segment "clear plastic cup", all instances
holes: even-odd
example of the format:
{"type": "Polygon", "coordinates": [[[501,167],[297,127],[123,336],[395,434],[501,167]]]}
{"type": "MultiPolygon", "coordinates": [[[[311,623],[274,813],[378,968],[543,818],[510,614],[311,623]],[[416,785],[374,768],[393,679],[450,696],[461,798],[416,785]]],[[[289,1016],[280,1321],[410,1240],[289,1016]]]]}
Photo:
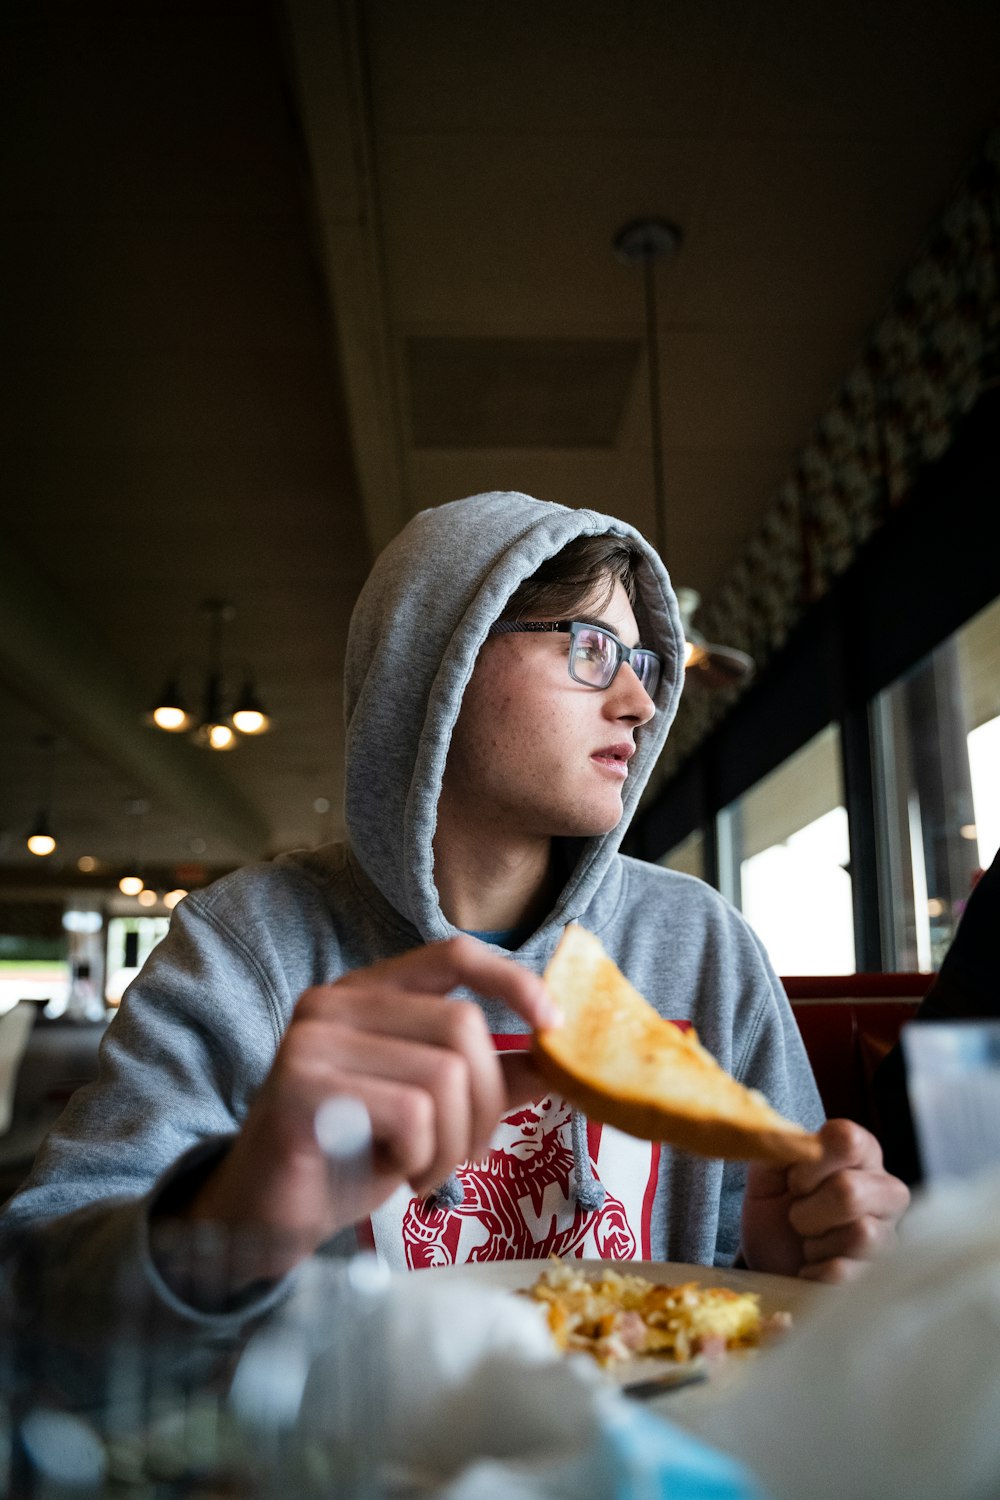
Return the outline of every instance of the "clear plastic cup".
{"type": "Polygon", "coordinates": [[[967,1178],[983,1170],[1000,1165],[1000,1021],[965,1020],[953,1022],[917,1022],[904,1025],[901,1035],[914,1128],[925,1180],[930,1183],[946,1179],[967,1178]]]}

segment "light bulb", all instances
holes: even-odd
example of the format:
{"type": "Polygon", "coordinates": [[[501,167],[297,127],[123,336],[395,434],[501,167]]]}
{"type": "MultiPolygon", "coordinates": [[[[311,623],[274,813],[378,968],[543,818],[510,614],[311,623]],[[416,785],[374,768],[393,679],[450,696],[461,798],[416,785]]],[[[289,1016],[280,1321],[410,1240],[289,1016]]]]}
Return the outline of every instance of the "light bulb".
{"type": "Polygon", "coordinates": [[[223,751],[235,748],[240,741],[229,724],[219,719],[207,719],[199,725],[193,736],[194,742],[201,748],[223,751]]]}
{"type": "Polygon", "coordinates": [[[137,896],[143,889],[144,883],[141,877],[134,875],[125,875],[119,881],[119,889],[125,896],[137,896]]]}
{"type": "Polygon", "coordinates": [[[140,905],[147,907],[154,906],[157,902],[157,894],[154,889],[144,888],[137,893],[137,899],[140,905]]]}
{"type": "Polygon", "coordinates": [[[153,710],[153,720],[157,727],[168,732],[181,732],[190,725],[190,717],[181,707],[159,706],[153,710]]]}
{"type": "Polygon", "coordinates": [[[176,733],[191,728],[194,719],[185,707],[177,678],[171,678],[164,686],[159,696],[155,701],[148,718],[155,726],[167,732],[176,733]]]}
{"type": "Polygon", "coordinates": [[[38,857],[44,857],[52,854],[57,847],[55,838],[45,833],[34,833],[27,838],[27,849],[38,857]]]}
{"type": "Polygon", "coordinates": [[[163,902],[166,907],[171,910],[189,893],[186,890],[179,888],[165,894],[163,898],[163,902]]]}
{"type": "Polygon", "coordinates": [[[232,723],[241,734],[252,735],[265,733],[270,728],[270,719],[263,704],[257,696],[251,680],[244,683],[231,716],[232,723]]]}
{"type": "Polygon", "coordinates": [[[234,727],[243,734],[252,735],[263,732],[268,726],[268,721],[266,716],[258,710],[252,709],[238,709],[232,714],[234,727]]]}

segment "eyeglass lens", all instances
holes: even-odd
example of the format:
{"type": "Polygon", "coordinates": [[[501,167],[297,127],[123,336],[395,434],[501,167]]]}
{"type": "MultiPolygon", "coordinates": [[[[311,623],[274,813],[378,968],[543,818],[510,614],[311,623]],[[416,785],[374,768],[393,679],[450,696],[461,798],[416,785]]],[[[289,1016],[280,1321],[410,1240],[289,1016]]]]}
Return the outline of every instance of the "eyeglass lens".
{"type": "Polygon", "coordinates": [[[619,659],[616,643],[609,635],[597,628],[585,628],[578,631],[575,638],[572,663],[574,676],[582,683],[599,688],[607,686],[613,678],[619,659]]]}
{"type": "MultiPolygon", "coordinates": [[[[571,675],[583,684],[599,688],[606,688],[613,680],[622,657],[620,645],[612,635],[596,627],[584,627],[576,631],[571,662],[571,675]]],[[[635,651],[631,659],[631,665],[644,689],[651,695],[655,692],[659,675],[659,662],[654,652],[635,651]]]]}

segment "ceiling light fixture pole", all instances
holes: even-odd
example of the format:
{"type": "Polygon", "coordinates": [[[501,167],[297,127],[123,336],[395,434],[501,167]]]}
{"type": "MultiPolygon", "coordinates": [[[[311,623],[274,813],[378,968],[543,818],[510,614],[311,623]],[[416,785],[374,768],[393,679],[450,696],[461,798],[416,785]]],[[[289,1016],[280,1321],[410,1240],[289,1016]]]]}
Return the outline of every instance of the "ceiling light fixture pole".
{"type": "Polygon", "coordinates": [[[652,438],[652,459],[654,492],[656,507],[657,546],[661,557],[667,556],[666,510],[662,426],[662,404],[660,390],[660,378],[654,258],[652,254],[646,254],[643,264],[648,358],[648,391],[652,438]]]}
{"type": "Polygon", "coordinates": [[[615,254],[627,265],[641,265],[643,276],[647,375],[656,542],[660,556],[666,559],[666,504],[663,453],[662,410],[655,272],[657,260],[671,256],[682,243],[682,233],[676,225],[660,218],[631,221],[616,234],[613,243],[615,254]]]}
{"type": "MultiPolygon", "coordinates": [[[[645,316],[645,331],[656,549],[666,564],[667,557],[667,511],[663,453],[662,406],[658,316],[656,294],[656,262],[674,254],[682,242],[682,233],[677,225],[663,219],[647,218],[632,221],[619,230],[613,241],[614,253],[624,264],[642,266],[645,316]]],[[[753,658],[738,649],[710,644],[692,627],[691,616],[697,608],[700,597],[695,589],[678,587],[676,591],[686,642],[685,667],[691,675],[711,687],[722,687],[749,680],[754,670],[753,658]]]]}
{"type": "Polygon", "coordinates": [[[198,742],[212,749],[220,750],[234,748],[237,736],[228,722],[222,700],[222,637],[224,625],[234,617],[235,609],[229,602],[218,600],[206,600],[202,606],[210,621],[209,638],[208,669],[205,683],[202,719],[196,731],[198,742]]]}

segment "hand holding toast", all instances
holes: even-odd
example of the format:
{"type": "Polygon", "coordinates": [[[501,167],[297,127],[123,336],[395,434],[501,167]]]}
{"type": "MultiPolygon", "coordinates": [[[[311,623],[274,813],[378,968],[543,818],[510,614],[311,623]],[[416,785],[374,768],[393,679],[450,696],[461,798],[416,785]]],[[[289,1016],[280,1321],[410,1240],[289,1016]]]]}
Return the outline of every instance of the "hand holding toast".
{"type": "Polygon", "coordinates": [[[762,1162],[751,1163],[744,1203],[742,1226],[742,1257],[751,1269],[827,1282],[841,1282],[857,1275],[866,1261],[895,1236],[896,1225],[910,1202],[907,1186],[884,1170],[880,1145],[874,1136],[852,1120],[829,1120],[816,1135],[823,1152],[817,1161],[798,1163],[786,1168],[762,1162]]]}
{"type": "Polygon", "coordinates": [[[544,977],[566,1020],[560,1032],[539,1038],[536,1049],[542,1071],[572,1099],[595,1116],[626,1131],[707,1155],[747,1159],[750,1163],[743,1215],[742,1255],[751,1269],[827,1281],[846,1280],[892,1236],[910,1197],[905,1185],[885,1171],[877,1139],[852,1120],[830,1121],[813,1135],[776,1113],[762,1097],[731,1078],[700,1045],[695,1037],[662,1020],[623,976],[592,934],[570,925],[544,977]]]}

